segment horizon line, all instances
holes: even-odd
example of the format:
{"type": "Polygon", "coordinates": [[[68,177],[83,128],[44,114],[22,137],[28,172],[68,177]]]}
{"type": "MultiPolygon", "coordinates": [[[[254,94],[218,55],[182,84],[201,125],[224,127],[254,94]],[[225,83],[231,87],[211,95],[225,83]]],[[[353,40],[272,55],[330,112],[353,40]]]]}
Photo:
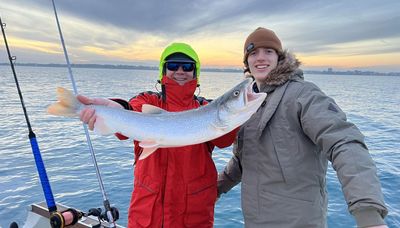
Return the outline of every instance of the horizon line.
{"type": "MultiPolygon", "coordinates": [[[[369,75],[392,76],[400,76],[400,72],[379,72],[368,70],[333,70],[333,68],[327,68],[327,70],[303,70],[303,72],[313,74],[336,74],[349,75],[353,74],[360,75],[369,75]]],[[[108,64],[86,63],[72,63],[70,67],[77,68],[92,68],[115,69],[126,69],[149,70],[157,70],[160,68],[157,66],[135,65],[119,64],[108,64]]],[[[203,67],[201,71],[212,72],[244,72],[240,67],[235,68],[233,67],[203,67]]],[[[66,63],[14,63],[14,65],[26,66],[41,67],[67,67],[66,63]]],[[[11,63],[0,63],[0,66],[9,65],[11,63]]]]}

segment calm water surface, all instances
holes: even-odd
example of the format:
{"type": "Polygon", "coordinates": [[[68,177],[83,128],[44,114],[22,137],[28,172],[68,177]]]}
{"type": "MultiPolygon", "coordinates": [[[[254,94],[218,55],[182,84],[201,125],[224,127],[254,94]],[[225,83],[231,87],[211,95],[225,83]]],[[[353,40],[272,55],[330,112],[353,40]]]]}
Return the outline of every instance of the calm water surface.
{"type": "MultiPolygon", "coordinates": [[[[46,107],[55,101],[55,91],[58,86],[71,88],[67,69],[60,68],[21,67],[16,68],[29,117],[38,141],[56,202],[87,211],[90,207],[102,207],[102,198],[82,126],[78,120],[50,116],[45,111],[46,107]]],[[[372,156],[377,166],[386,202],[390,212],[386,220],[390,227],[400,227],[400,102],[400,77],[367,76],[306,75],[306,79],[315,83],[327,94],[333,97],[340,106],[347,114],[349,120],[355,123],[365,135],[372,156]]],[[[0,227],[8,227],[13,220],[23,225],[30,204],[44,200],[28,138],[26,125],[10,67],[0,65],[0,227]]],[[[133,155],[131,143],[117,140],[112,136],[108,137],[91,135],[92,141],[108,197],[112,204],[120,210],[120,225],[126,225],[128,207],[132,189],[133,155]]],[[[154,89],[158,71],[94,69],[73,69],[78,90],[81,94],[98,97],[117,97],[127,99],[142,91],[154,89]]],[[[348,211],[335,172],[329,168],[328,173],[329,211],[328,209],[328,227],[355,227],[355,223],[348,211]]],[[[240,185],[218,200],[215,211],[215,227],[243,227],[240,200],[240,185]]],[[[241,80],[241,73],[214,73],[206,72],[201,75],[201,95],[210,98],[216,98],[241,80]]],[[[213,155],[218,171],[222,169],[231,156],[231,148],[215,150],[213,155]]]]}

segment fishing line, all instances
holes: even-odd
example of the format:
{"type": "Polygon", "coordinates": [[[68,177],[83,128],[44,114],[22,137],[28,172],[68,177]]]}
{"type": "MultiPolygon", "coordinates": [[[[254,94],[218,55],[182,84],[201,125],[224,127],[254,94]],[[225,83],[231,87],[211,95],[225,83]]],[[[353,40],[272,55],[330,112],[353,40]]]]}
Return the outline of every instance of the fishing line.
{"type": "MultiPolygon", "coordinates": [[[[113,217],[112,209],[109,201],[106,194],[98,165],[92,144],[89,134],[89,132],[86,124],[82,124],[85,132],[87,142],[91,155],[93,163],[95,168],[96,174],[103,199],[103,203],[105,208],[108,219],[112,226],[110,227],[115,227],[115,220],[113,217]]],[[[78,93],[74,77],[72,73],[71,66],[68,55],[61,28],[59,21],[55,4],[54,0],[52,0],[53,8],[57,25],[64,54],[67,64],[69,74],[72,85],[73,86],[74,94],[77,95],[78,93]]]]}

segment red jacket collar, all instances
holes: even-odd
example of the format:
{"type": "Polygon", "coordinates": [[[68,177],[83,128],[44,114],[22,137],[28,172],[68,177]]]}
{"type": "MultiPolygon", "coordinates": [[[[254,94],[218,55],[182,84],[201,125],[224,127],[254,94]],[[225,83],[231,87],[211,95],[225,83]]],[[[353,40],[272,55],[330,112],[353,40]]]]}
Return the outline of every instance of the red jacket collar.
{"type": "Polygon", "coordinates": [[[188,82],[183,85],[179,85],[176,81],[167,77],[163,77],[162,80],[163,90],[165,98],[165,101],[168,106],[169,111],[179,111],[191,109],[193,108],[194,94],[197,87],[197,80],[193,80],[188,82]]]}

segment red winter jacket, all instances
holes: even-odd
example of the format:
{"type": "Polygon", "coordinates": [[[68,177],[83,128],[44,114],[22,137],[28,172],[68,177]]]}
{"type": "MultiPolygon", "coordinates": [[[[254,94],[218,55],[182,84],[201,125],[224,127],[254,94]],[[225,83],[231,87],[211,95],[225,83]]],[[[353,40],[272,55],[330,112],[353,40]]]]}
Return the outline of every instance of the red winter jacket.
{"type": "MultiPolygon", "coordinates": [[[[171,228],[188,227],[213,227],[214,215],[214,210],[217,194],[217,171],[211,156],[211,153],[215,146],[222,148],[232,144],[236,136],[237,129],[226,135],[208,142],[189,146],[170,148],[161,148],[142,161],[137,159],[143,149],[134,141],[136,165],[134,169],[134,187],[131,199],[128,218],[128,227],[157,227],[171,228]]],[[[197,82],[194,80],[182,86],[164,76],[163,80],[165,95],[165,102],[159,93],[142,93],[129,101],[130,109],[141,112],[142,104],[150,104],[172,112],[188,110],[198,108],[201,104],[194,96],[197,82]]],[[[208,104],[205,100],[202,105],[208,104]]],[[[174,134],[172,128],[170,134],[174,134]]],[[[124,139],[120,134],[119,138],[124,139]]]]}

